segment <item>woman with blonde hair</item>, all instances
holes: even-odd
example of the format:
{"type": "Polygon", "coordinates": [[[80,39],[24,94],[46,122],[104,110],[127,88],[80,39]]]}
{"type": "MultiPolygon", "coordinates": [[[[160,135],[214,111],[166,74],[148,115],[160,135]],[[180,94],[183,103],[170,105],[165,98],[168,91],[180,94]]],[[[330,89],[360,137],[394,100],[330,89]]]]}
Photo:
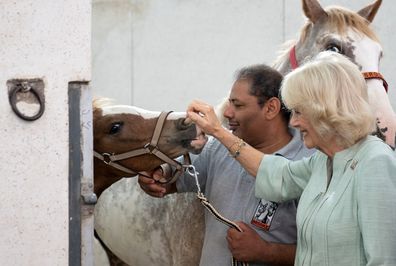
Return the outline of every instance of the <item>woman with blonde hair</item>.
{"type": "MultiPolygon", "coordinates": [[[[368,103],[367,86],[357,66],[340,54],[325,52],[285,77],[281,91],[282,98],[286,106],[292,113],[290,125],[299,129],[306,146],[318,150],[315,154],[308,158],[293,162],[280,156],[263,154],[248,145],[221,127],[212,108],[203,102],[193,101],[188,108],[189,117],[207,133],[219,139],[252,176],[256,176],[256,196],[279,202],[300,198],[297,214],[298,239],[295,265],[396,265],[396,207],[396,157],[394,151],[380,139],[369,134],[375,130],[375,118],[368,103]]],[[[244,234],[230,228],[227,237],[230,247],[238,247],[238,234],[244,234]]]]}

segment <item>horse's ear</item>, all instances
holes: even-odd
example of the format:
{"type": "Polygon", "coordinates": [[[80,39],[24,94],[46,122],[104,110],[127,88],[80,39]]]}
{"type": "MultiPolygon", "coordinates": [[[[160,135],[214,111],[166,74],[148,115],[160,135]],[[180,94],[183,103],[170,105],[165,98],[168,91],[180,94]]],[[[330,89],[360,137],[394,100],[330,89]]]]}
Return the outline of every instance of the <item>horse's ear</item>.
{"type": "Polygon", "coordinates": [[[358,10],[358,14],[366,19],[367,21],[372,22],[382,2],[382,0],[376,0],[375,2],[363,8],[359,11],[358,10]]]}
{"type": "Polygon", "coordinates": [[[317,0],[302,0],[303,10],[305,15],[308,19],[314,23],[318,21],[321,17],[326,16],[327,16],[327,14],[321,6],[317,0]]]}

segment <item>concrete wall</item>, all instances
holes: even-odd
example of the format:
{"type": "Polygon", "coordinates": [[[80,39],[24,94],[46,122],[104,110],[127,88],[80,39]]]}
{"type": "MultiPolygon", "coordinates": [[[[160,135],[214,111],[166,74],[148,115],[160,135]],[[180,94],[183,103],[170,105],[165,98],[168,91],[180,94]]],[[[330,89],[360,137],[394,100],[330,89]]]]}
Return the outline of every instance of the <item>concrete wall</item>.
{"type": "Polygon", "coordinates": [[[67,0],[59,1],[45,0],[1,1],[0,3],[0,40],[1,44],[0,55],[0,177],[0,265],[68,265],[69,222],[68,185],[69,151],[68,82],[73,81],[90,80],[91,1],[67,0]],[[12,112],[8,99],[7,80],[15,78],[42,78],[45,83],[45,112],[41,118],[32,122],[23,121],[12,112]]]}
{"type": "MultiPolygon", "coordinates": [[[[93,0],[93,74],[92,85],[95,95],[113,98],[120,103],[137,105],[148,109],[163,110],[185,110],[187,104],[195,97],[215,104],[228,94],[235,70],[243,66],[258,63],[272,64],[280,47],[283,42],[297,37],[299,31],[305,20],[299,0],[237,0],[233,1],[191,0],[93,0]]],[[[396,107],[396,63],[396,50],[391,48],[395,38],[392,26],[396,25],[396,5],[393,1],[385,0],[382,5],[374,21],[373,25],[383,45],[385,57],[382,62],[382,71],[389,83],[391,102],[396,107]]],[[[373,1],[369,0],[320,0],[323,6],[338,4],[356,11],[373,1]]]]}

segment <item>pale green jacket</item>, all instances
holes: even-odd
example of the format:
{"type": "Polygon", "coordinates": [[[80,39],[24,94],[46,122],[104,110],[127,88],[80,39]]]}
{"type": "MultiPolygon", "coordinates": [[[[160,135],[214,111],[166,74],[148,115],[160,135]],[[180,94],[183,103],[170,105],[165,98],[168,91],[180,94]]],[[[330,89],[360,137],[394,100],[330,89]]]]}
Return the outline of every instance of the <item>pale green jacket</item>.
{"type": "Polygon", "coordinates": [[[396,154],[384,143],[376,137],[370,136],[363,141],[343,151],[336,153],[333,159],[333,171],[328,187],[327,166],[328,157],[323,153],[318,151],[312,157],[293,162],[279,156],[265,155],[261,163],[257,177],[255,191],[257,197],[273,201],[280,202],[300,197],[297,213],[297,227],[298,231],[297,250],[295,265],[332,265],[336,266],[371,265],[396,265],[396,154]]]}

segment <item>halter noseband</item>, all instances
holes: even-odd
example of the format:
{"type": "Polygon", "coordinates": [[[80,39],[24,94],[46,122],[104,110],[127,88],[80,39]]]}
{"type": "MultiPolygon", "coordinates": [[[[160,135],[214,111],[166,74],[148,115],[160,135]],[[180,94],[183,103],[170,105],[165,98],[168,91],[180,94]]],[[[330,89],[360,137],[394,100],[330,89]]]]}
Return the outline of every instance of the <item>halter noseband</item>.
{"type": "MultiPolygon", "coordinates": [[[[383,81],[383,85],[385,89],[386,92],[388,92],[388,84],[382,74],[378,72],[362,72],[363,75],[366,80],[373,79],[379,79],[383,81]]],[[[295,45],[290,49],[289,56],[290,63],[292,70],[295,70],[297,67],[298,69],[298,64],[296,56],[295,45]]]]}
{"type": "MultiPolygon", "coordinates": [[[[183,170],[183,165],[179,162],[171,158],[164,153],[159,149],[157,145],[162,132],[163,127],[167,117],[172,111],[168,112],[161,112],[161,113],[157,121],[151,141],[143,146],[143,148],[135,149],[131,151],[119,154],[109,153],[108,152],[100,153],[94,150],[94,156],[104,162],[104,163],[133,176],[142,173],[129,169],[116,162],[118,161],[147,154],[152,154],[164,162],[168,163],[176,168],[177,174],[172,178],[168,180],[159,179],[159,182],[164,183],[171,183],[175,181],[177,177],[183,170]]],[[[184,155],[184,160],[189,162],[190,160],[188,153],[184,155]]]]}

